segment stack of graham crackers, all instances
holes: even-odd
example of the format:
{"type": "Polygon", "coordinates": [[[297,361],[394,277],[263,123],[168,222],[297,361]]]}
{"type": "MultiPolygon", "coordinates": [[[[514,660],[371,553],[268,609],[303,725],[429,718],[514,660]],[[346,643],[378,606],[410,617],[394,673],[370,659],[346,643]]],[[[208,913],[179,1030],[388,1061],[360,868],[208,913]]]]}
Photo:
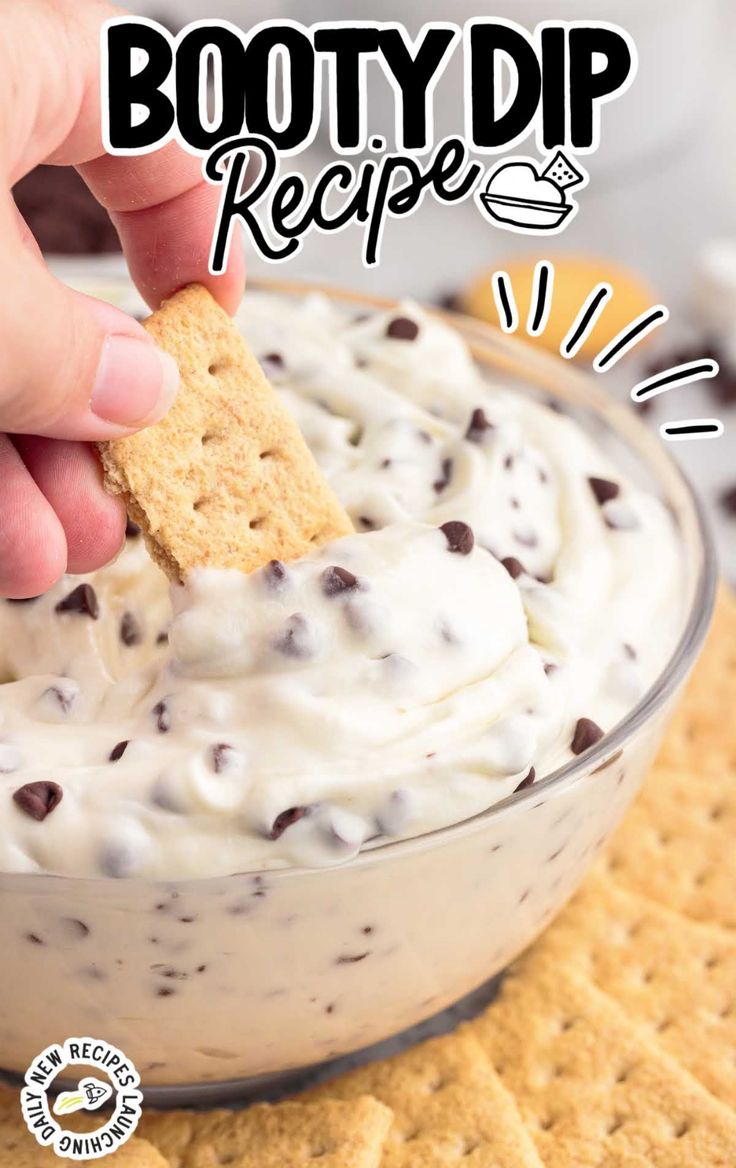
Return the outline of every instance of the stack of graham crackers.
{"type": "MultiPolygon", "coordinates": [[[[429,1041],[388,1060],[361,1067],[294,1100],[239,1111],[146,1113],[134,1138],[109,1159],[122,1168],[286,1168],[441,1168],[461,1162],[474,1168],[734,1168],[736,1161],[736,837],[736,599],[722,592],[711,635],[653,772],[606,855],[571,904],[507,975],[499,997],[482,1015],[450,1035],[429,1041]]],[[[270,399],[262,376],[224,315],[196,288],[180,294],[149,321],[150,332],[178,358],[185,390],[164,423],[102,451],[109,487],[123,494],[157,561],[177,580],[198,563],[213,562],[249,569],[285,548],[295,555],[351,527],[319,474],[291,421],[270,399]],[[287,487],[293,494],[292,509],[271,506],[287,487]],[[161,473],[161,441],[170,449],[168,474],[161,473]],[[241,416],[243,383],[255,405],[241,416]]],[[[49,1168],[65,1162],[38,1146],[23,1125],[16,1092],[0,1088],[0,1168],[49,1168]]]]}
{"type": "MultiPolygon", "coordinates": [[[[471,1168],[732,1168],[736,1163],[736,731],[730,715],[736,707],[736,600],[724,592],[719,599],[713,630],[654,769],[605,856],[571,904],[507,975],[499,997],[482,1015],[450,1035],[434,1039],[386,1061],[363,1066],[294,1100],[239,1111],[146,1113],[135,1137],[111,1158],[123,1168],[305,1168],[318,1161],[321,1168],[440,1168],[461,1162],[471,1168]]],[[[60,1163],[53,1153],[39,1149],[22,1124],[15,1091],[0,1092],[0,1168],[52,1168],[60,1163]]]]}

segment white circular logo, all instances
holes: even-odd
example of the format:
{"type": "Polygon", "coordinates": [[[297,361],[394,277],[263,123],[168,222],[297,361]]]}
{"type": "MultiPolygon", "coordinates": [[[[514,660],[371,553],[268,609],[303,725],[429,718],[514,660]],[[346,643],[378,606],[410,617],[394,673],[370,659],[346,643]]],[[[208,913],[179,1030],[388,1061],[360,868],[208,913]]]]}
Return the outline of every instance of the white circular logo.
{"type": "Polygon", "coordinates": [[[68,1039],[62,1044],[52,1044],[36,1057],[24,1076],[25,1085],[21,1091],[21,1108],[28,1129],[42,1147],[51,1147],[57,1155],[74,1161],[95,1159],[110,1155],[125,1143],[134,1132],[140,1119],[143,1096],[139,1089],[140,1078],[133,1064],[119,1049],[102,1040],[85,1037],[68,1039]],[[75,1088],[59,1093],[52,1104],[47,1093],[52,1082],[69,1067],[82,1066],[101,1072],[103,1077],[99,1078],[94,1074],[84,1074],[75,1088]],[[66,1130],[63,1124],[65,1116],[81,1111],[93,1114],[106,1108],[99,1116],[100,1124],[84,1132],[66,1130]],[[112,1106],[112,1114],[108,1115],[106,1105],[112,1106]]]}

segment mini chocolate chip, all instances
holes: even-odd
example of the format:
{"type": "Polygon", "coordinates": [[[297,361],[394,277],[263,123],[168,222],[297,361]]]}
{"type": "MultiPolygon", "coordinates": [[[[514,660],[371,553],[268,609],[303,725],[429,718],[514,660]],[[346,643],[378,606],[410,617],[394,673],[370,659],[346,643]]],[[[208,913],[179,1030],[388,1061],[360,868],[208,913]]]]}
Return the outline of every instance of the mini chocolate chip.
{"type": "Polygon", "coordinates": [[[26,934],[26,939],[33,944],[41,946],[46,943],[37,935],[33,933],[26,934]]]}
{"type": "Polygon", "coordinates": [[[594,477],[589,477],[588,482],[591,489],[598,504],[602,506],[607,501],[617,498],[620,493],[620,488],[619,484],[602,478],[594,477]]]}
{"type": "Polygon", "coordinates": [[[141,627],[136,617],[131,612],[126,611],[121,618],[120,627],[120,638],[123,644],[128,647],[141,643],[143,636],[141,627]]]}
{"type": "Polygon", "coordinates": [[[325,596],[332,597],[355,589],[358,582],[356,576],[345,568],[338,566],[330,566],[324,570],[321,576],[322,590],[325,596]]]}
{"type": "Polygon", "coordinates": [[[522,564],[516,557],[509,556],[504,558],[500,561],[502,565],[513,579],[518,579],[525,571],[525,570],[522,564]]]}
{"type": "Polygon", "coordinates": [[[141,535],[141,527],[129,518],[126,521],[126,527],[125,532],[126,538],[134,539],[141,535]]]}
{"type": "Polygon", "coordinates": [[[449,551],[467,556],[472,551],[474,544],[474,537],[472,529],[469,525],[461,521],[450,521],[441,525],[440,530],[445,534],[449,551]]]}
{"type": "Polygon", "coordinates": [[[64,714],[68,714],[72,709],[76,701],[78,694],[78,688],[75,683],[70,683],[65,689],[57,685],[49,687],[43,691],[41,698],[49,697],[54,699],[64,714]]]}
{"type": "Polygon", "coordinates": [[[161,997],[165,997],[172,996],[176,993],[173,987],[167,986],[161,986],[156,989],[156,996],[161,997]]]}
{"type": "Polygon", "coordinates": [[[465,435],[466,440],[476,443],[481,443],[487,433],[495,429],[494,425],[488,421],[487,417],[483,409],[479,407],[473,410],[465,435]]]}
{"type": "Polygon", "coordinates": [[[220,743],[213,745],[210,749],[210,756],[212,768],[215,773],[221,773],[228,768],[230,760],[230,756],[233,752],[233,747],[225,743],[220,743]]]}
{"type": "Polygon", "coordinates": [[[171,728],[171,713],[166,699],[162,699],[153,707],[152,714],[156,720],[156,725],[159,732],[164,733],[168,732],[171,728]]]}
{"type": "Polygon", "coordinates": [[[87,583],[82,583],[75,588],[55,606],[55,611],[61,613],[65,612],[88,616],[96,620],[99,614],[99,606],[96,594],[91,585],[87,583]]]}
{"type": "Polygon", "coordinates": [[[736,485],[722,491],[719,497],[719,502],[722,509],[729,515],[736,516],[736,485]]]}
{"type": "Polygon", "coordinates": [[[43,821],[61,802],[63,795],[63,790],[55,781],[41,780],[26,784],[14,792],[13,797],[14,801],[25,814],[37,821],[43,821]]]}
{"type": "Polygon", "coordinates": [[[286,656],[298,659],[304,659],[310,657],[313,652],[313,648],[310,623],[302,613],[294,613],[285,623],[283,631],[274,642],[275,649],[286,656]]]}
{"type": "Polygon", "coordinates": [[[160,631],[156,638],[156,643],[160,645],[167,644],[169,639],[167,631],[160,631]]]}
{"type": "Polygon", "coordinates": [[[282,353],[274,351],[263,356],[262,363],[267,364],[276,369],[283,369],[285,363],[282,353]]]}
{"type": "Polygon", "coordinates": [[[514,454],[507,454],[504,459],[503,466],[508,471],[512,470],[515,462],[514,454]]]}
{"type": "Polygon", "coordinates": [[[386,330],[386,336],[390,338],[406,341],[414,341],[417,337],[419,333],[419,327],[417,323],[409,318],[401,316],[392,319],[388,324],[386,330]]]}
{"type": "Polygon", "coordinates": [[[268,585],[275,590],[279,589],[285,582],[288,575],[288,571],[284,563],[277,559],[273,559],[267,563],[263,569],[264,576],[268,585]]]}
{"type": "Polygon", "coordinates": [[[113,762],[119,760],[125,752],[129,744],[129,740],[122,740],[115,745],[109,755],[109,761],[113,762]]]}
{"type": "Polygon", "coordinates": [[[308,812],[307,806],[296,806],[285,810],[277,815],[268,834],[269,840],[277,840],[289,827],[303,818],[308,812]]]}
{"type": "Polygon", "coordinates": [[[451,482],[453,471],[453,460],[450,458],[444,458],[441,464],[441,477],[433,483],[433,488],[436,493],[442,493],[451,482]]]}
{"type": "Polygon", "coordinates": [[[576,755],[580,755],[598,742],[604,736],[604,732],[595,722],[588,718],[584,717],[579,719],[576,724],[571,745],[572,752],[576,755]]]}
{"type": "Polygon", "coordinates": [[[535,767],[531,767],[526,775],[514,789],[514,793],[516,793],[532,786],[536,777],[535,767]]]}
{"type": "Polygon", "coordinates": [[[358,516],[358,523],[363,531],[372,531],[377,529],[377,523],[369,517],[365,516],[358,516]]]}

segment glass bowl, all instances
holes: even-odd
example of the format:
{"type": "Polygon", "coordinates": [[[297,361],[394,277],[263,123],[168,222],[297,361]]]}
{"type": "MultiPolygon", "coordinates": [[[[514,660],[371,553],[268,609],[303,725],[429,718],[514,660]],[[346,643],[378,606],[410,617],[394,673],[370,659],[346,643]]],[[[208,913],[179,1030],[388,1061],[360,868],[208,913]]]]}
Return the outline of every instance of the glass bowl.
{"type": "MultiPolygon", "coordinates": [[[[463,335],[480,364],[524,392],[554,397],[603,443],[629,474],[667,501],[683,542],[684,627],[666,668],[630,714],[587,753],[473,818],[424,835],[375,847],[342,866],[325,869],[286,869],[208,879],[172,881],[89,879],[20,874],[0,875],[0,1067],[19,1074],[50,1042],[88,1034],[121,1048],[137,1067],[150,1098],[165,1101],[208,1097],[236,1081],[263,1082],[373,1044],[437,1013],[503,969],[551,920],[567,901],[626,810],[654,757],[672,709],[705,636],[713,601],[716,574],[712,546],[697,499],[658,439],[644,428],[631,410],[609,399],[588,375],[486,325],[454,315],[447,318],[463,335]]],[[[321,288],[324,293],[349,307],[386,307],[390,302],[321,288]]],[[[114,298],[114,280],[81,280],[86,290],[114,298]]],[[[270,286],[289,295],[314,289],[281,282],[270,286]]]]}

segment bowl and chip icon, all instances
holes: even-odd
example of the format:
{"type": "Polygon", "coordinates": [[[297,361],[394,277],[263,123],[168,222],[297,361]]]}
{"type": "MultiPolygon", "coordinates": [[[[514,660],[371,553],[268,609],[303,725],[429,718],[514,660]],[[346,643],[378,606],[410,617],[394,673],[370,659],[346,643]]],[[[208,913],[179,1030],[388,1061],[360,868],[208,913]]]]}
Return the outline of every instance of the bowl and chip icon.
{"type": "Polygon", "coordinates": [[[581,187],[587,184],[588,175],[569,160],[562,152],[558,152],[543,165],[528,158],[515,158],[501,163],[491,172],[484,191],[476,193],[476,199],[486,215],[497,224],[509,230],[532,233],[561,230],[574,215],[578,208],[576,201],[566,198],[566,191],[573,187],[581,187]]]}

